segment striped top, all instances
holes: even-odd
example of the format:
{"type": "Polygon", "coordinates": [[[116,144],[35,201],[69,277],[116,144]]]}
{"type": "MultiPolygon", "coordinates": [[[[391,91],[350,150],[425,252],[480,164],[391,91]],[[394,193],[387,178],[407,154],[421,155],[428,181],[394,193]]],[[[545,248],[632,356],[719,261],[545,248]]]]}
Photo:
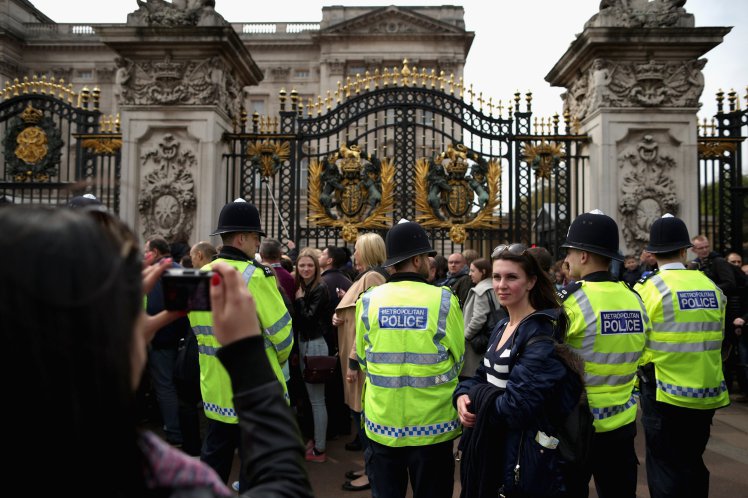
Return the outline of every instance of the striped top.
{"type": "MultiPolygon", "coordinates": [[[[501,389],[505,389],[509,375],[509,368],[511,348],[513,342],[511,335],[498,351],[497,346],[502,336],[502,331],[506,325],[504,325],[489,346],[483,360],[483,364],[485,368],[487,382],[501,389]]],[[[512,334],[516,333],[516,329],[512,334]]]]}

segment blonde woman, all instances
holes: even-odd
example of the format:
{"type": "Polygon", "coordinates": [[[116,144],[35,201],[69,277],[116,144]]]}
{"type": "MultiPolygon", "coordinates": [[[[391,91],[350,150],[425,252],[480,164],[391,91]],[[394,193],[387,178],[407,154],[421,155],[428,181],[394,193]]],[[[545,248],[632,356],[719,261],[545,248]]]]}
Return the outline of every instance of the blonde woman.
{"type": "MultiPolygon", "coordinates": [[[[360,294],[372,287],[383,284],[386,280],[387,273],[381,266],[386,258],[385,242],[377,233],[367,233],[360,236],[355,244],[354,263],[359,273],[353,284],[342,298],[333,317],[333,325],[338,326],[338,337],[344,388],[344,396],[345,402],[353,413],[355,426],[359,432],[359,440],[362,445],[366,445],[366,436],[360,428],[360,420],[362,408],[361,400],[364,377],[358,366],[355,343],[356,326],[355,319],[356,302],[360,294]]],[[[343,483],[343,489],[353,491],[369,489],[370,485],[366,474],[362,471],[351,471],[345,474],[350,480],[343,483]]]]}

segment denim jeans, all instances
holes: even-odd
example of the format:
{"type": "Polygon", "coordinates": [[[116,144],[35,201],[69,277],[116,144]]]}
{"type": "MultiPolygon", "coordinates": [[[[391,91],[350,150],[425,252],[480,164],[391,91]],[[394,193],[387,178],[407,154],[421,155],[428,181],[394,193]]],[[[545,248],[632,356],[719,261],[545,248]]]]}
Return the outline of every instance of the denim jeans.
{"type": "Polygon", "coordinates": [[[177,348],[167,348],[163,349],[150,349],[148,365],[153,387],[164,424],[165,435],[168,442],[174,444],[182,444],[182,435],[179,422],[179,407],[177,394],[173,379],[177,355],[177,348]]]}
{"type": "MultiPolygon", "coordinates": [[[[313,384],[305,383],[306,388],[309,396],[314,423],[314,438],[315,448],[321,452],[326,450],[326,438],[328,418],[325,402],[325,383],[313,384]]],[[[301,372],[305,370],[304,358],[306,355],[313,356],[325,356],[329,354],[327,344],[323,336],[309,341],[299,340],[299,351],[301,372]]]]}

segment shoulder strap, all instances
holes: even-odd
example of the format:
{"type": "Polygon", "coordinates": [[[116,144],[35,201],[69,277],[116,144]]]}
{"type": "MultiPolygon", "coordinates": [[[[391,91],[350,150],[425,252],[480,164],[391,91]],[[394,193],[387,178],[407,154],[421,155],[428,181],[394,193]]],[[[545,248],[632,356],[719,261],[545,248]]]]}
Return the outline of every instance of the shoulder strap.
{"type": "Polygon", "coordinates": [[[569,296],[573,294],[582,287],[582,281],[576,281],[566,286],[561,290],[557,294],[561,302],[565,301],[569,296]]]}
{"type": "Polygon", "coordinates": [[[656,269],[652,271],[641,277],[636,283],[643,284],[650,278],[659,273],[659,269],[656,269]]]}

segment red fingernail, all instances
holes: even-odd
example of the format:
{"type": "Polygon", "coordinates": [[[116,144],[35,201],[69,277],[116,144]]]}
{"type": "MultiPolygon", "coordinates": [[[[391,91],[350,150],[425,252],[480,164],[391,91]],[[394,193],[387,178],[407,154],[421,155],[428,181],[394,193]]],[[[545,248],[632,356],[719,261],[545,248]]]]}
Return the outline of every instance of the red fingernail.
{"type": "Polygon", "coordinates": [[[211,278],[211,285],[216,286],[220,285],[221,281],[221,277],[220,274],[216,273],[215,272],[211,278]]]}

